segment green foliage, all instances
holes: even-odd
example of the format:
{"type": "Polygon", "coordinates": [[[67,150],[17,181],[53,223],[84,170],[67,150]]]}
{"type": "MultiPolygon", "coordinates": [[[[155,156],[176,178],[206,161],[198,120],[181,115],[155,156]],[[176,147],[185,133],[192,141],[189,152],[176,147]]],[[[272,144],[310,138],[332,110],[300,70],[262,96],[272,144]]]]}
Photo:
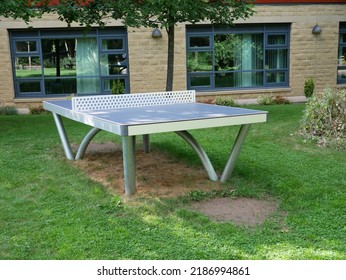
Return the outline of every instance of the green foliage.
{"type": "Polygon", "coordinates": [[[275,104],[275,97],[273,95],[269,94],[261,94],[263,95],[259,95],[257,99],[257,103],[261,105],[271,105],[275,104]]]}
{"type": "Polygon", "coordinates": [[[315,84],[314,86],[314,81],[311,77],[311,79],[306,80],[304,84],[304,93],[307,98],[309,98],[313,95],[315,84]]]}
{"type": "Polygon", "coordinates": [[[192,53],[188,53],[188,70],[189,72],[202,71],[211,71],[212,69],[212,56],[211,52],[194,52],[192,53]]]}
{"type": "Polygon", "coordinates": [[[343,142],[346,142],[346,91],[337,91],[327,87],[324,91],[309,98],[305,108],[303,117],[301,121],[301,131],[304,136],[310,139],[317,139],[319,143],[324,146],[330,144],[334,145],[338,143],[344,146],[343,142]]]}
{"type": "Polygon", "coordinates": [[[3,105],[0,102],[0,115],[13,115],[17,114],[17,111],[15,107],[3,105]]]}
{"type": "Polygon", "coordinates": [[[123,82],[121,80],[117,79],[118,80],[113,80],[112,85],[112,94],[124,94],[125,92],[125,86],[123,82]]]}
{"type": "Polygon", "coordinates": [[[36,9],[37,5],[40,5],[37,3],[41,3],[45,0],[34,0],[30,1],[26,0],[5,0],[7,1],[2,1],[0,5],[0,16],[3,16],[7,18],[20,19],[24,20],[27,24],[29,22],[31,18],[37,17],[38,18],[42,16],[42,12],[44,11],[40,9],[36,9]]]}
{"type": "Polygon", "coordinates": [[[262,49],[257,42],[248,42],[244,39],[243,35],[237,34],[217,34],[214,38],[215,66],[217,70],[240,70],[242,67],[242,53],[244,49],[250,50],[256,54],[257,60],[263,57],[262,49]]]}
{"type": "Polygon", "coordinates": [[[241,45],[241,40],[239,35],[235,34],[231,34],[227,35],[216,35],[215,38],[214,46],[215,58],[215,64],[218,68],[218,70],[225,69],[235,69],[232,67],[237,67],[234,64],[235,59],[241,50],[242,50],[241,45]]]}
{"type": "Polygon", "coordinates": [[[237,104],[233,97],[229,96],[217,96],[215,99],[215,103],[216,105],[227,106],[233,107],[237,106],[237,104]]]}
{"type": "Polygon", "coordinates": [[[246,1],[226,0],[179,0],[175,1],[167,0],[124,0],[120,1],[116,0],[95,0],[91,1],[83,0],[60,0],[60,3],[53,6],[49,6],[49,1],[43,0],[32,0],[28,6],[28,0],[10,0],[0,4],[0,15],[7,17],[24,19],[28,23],[32,17],[41,17],[43,13],[50,13],[58,15],[59,19],[68,23],[76,22],[89,27],[93,24],[104,26],[110,17],[117,19],[121,19],[126,26],[137,27],[145,26],[148,27],[159,27],[163,29],[168,29],[180,22],[188,22],[195,23],[204,20],[209,20],[213,24],[232,24],[234,20],[241,18],[245,19],[254,13],[253,6],[246,1]],[[40,7],[40,9],[32,9],[32,7],[40,7]],[[76,2],[81,4],[76,6],[76,2]]]}
{"type": "Polygon", "coordinates": [[[153,0],[149,1],[129,0],[119,1],[124,14],[123,19],[124,25],[138,27],[142,26],[151,27],[159,27],[162,29],[168,29],[177,24],[178,23],[187,22],[196,23],[204,20],[208,20],[213,24],[220,24],[227,25],[232,24],[235,19],[241,18],[245,19],[253,14],[253,6],[245,1],[223,0],[178,0],[174,1],[168,0],[153,0]]]}

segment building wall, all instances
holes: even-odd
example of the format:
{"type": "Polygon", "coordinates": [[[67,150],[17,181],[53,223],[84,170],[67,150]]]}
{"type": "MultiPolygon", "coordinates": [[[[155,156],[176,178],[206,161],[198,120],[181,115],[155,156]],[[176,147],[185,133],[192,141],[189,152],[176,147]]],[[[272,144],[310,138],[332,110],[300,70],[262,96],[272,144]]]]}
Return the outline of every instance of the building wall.
{"type": "MultiPolygon", "coordinates": [[[[291,4],[269,5],[264,4],[255,6],[256,14],[245,22],[241,20],[235,23],[253,23],[291,23],[290,52],[290,88],[269,89],[208,92],[198,93],[200,99],[211,100],[217,95],[230,94],[236,98],[256,98],[258,94],[267,93],[283,96],[300,96],[304,95],[303,89],[305,80],[312,77],[315,81],[316,91],[320,91],[327,85],[336,86],[337,57],[339,22],[346,21],[346,4],[291,4]],[[312,28],[316,24],[322,27],[322,33],[317,35],[312,34],[312,28]]],[[[151,92],[164,90],[166,81],[167,43],[167,33],[162,29],[163,38],[155,39],[151,37],[151,29],[141,28],[137,29],[129,28],[128,33],[130,88],[132,92],[151,92]]],[[[15,99],[12,78],[12,73],[9,42],[8,29],[27,28],[26,24],[17,20],[1,19],[0,25],[0,103],[20,107],[34,106],[43,100],[36,99],[15,99]]],[[[186,89],[186,52],[185,25],[181,24],[176,27],[175,52],[174,90],[186,89]]],[[[40,20],[34,20],[30,25],[35,28],[47,28],[66,27],[66,24],[49,15],[40,20]]],[[[120,26],[121,22],[115,21],[109,25],[120,26]]]]}
{"type": "MultiPolygon", "coordinates": [[[[163,37],[155,39],[151,37],[152,29],[142,28],[140,29],[128,29],[128,39],[130,63],[130,80],[131,92],[145,92],[164,91],[166,87],[167,54],[168,42],[166,30],[161,30],[163,37]]],[[[174,90],[182,90],[186,89],[186,62],[185,25],[180,25],[175,28],[175,41],[174,90]]]]}
{"type": "Polygon", "coordinates": [[[14,94],[13,85],[12,73],[11,60],[9,44],[9,40],[8,33],[6,29],[0,29],[0,105],[13,105],[14,94]]]}

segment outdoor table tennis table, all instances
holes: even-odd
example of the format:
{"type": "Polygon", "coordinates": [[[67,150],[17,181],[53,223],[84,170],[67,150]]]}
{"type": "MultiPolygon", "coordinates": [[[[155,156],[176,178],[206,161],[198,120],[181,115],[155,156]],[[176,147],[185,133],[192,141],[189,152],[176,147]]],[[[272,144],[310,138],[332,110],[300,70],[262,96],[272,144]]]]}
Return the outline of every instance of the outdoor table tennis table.
{"type": "Polygon", "coordinates": [[[241,125],[220,180],[221,182],[225,182],[231,174],[251,124],[267,122],[267,112],[256,110],[234,107],[221,106],[195,102],[195,91],[180,91],[178,92],[168,92],[132,94],[74,97],[70,100],[52,100],[43,102],[44,109],[51,111],[53,115],[66,157],[70,160],[82,159],[89,143],[96,134],[101,131],[107,131],[121,136],[122,144],[124,171],[125,195],[133,195],[136,191],[136,169],[135,148],[136,136],[143,135],[144,151],[149,152],[149,135],[155,133],[174,132],[186,141],[194,150],[200,159],[211,181],[219,181],[219,179],[208,156],[199,143],[187,130],[210,128],[237,125],[241,125]],[[76,155],[73,154],[69,140],[61,116],[87,125],[92,127],[80,144],[76,155]]]}

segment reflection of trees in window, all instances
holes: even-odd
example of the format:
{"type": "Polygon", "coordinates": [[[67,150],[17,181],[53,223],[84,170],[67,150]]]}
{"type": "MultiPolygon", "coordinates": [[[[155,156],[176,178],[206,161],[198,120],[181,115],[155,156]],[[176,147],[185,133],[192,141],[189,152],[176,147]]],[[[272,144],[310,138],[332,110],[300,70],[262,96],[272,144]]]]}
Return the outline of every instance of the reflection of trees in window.
{"type": "Polygon", "coordinates": [[[289,24],[281,24],[279,25],[260,25],[256,26],[244,25],[228,28],[220,28],[212,26],[203,28],[192,26],[187,29],[188,40],[187,49],[187,66],[188,88],[198,88],[202,90],[217,88],[236,88],[288,86],[289,68],[289,24]]]}
{"type": "Polygon", "coordinates": [[[13,59],[15,79],[15,88],[17,96],[39,96],[51,94],[110,94],[111,84],[108,85],[112,79],[119,79],[122,84],[117,87],[123,86],[126,93],[129,89],[128,82],[128,78],[127,45],[125,33],[125,29],[107,29],[93,30],[86,35],[80,30],[61,32],[56,30],[48,31],[17,32],[15,31],[11,32],[11,51],[13,59]]]}
{"type": "Polygon", "coordinates": [[[126,56],[122,54],[102,54],[100,58],[101,62],[101,74],[104,75],[120,75],[125,74],[127,73],[126,68],[127,70],[126,60],[126,56]]]}
{"type": "Polygon", "coordinates": [[[340,23],[339,30],[339,43],[338,48],[337,67],[337,83],[340,84],[346,84],[346,23],[340,23]]]}
{"type": "Polygon", "coordinates": [[[226,34],[224,35],[215,35],[214,42],[215,66],[215,71],[228,70],[246,70],[257,69],[262,68],[263,62],[263,34],[253,34],[255,35],[247,34],[243,35],[239,34],[226,34]]]}
{"type": "Polygon", "coordinates": [[[123,44],[123,40],[121,39],[103,39],[102,42],[102,50],[120,50],[124,48],[123,44]]]}
{"type": "Polygon", "coordinates": [[[37,51],[36,42],[37,41],[17,41],[15,44],[15,51],[18,53],[26,53],[35,52],[37,51]]]}
{"type": "Polygon", "coordinates": [[[211,71],[212,69],[212,52],[189,52],[188,55],[188,72],[205,71],[211,71]]]}
{"type": "Polygon", "coordinates": [[[195,47],[209,47],[210,45],[210,37],[208,36],[193,36],[191,37],[190,38],[190,47],[194,48],[195,47]]]}
{"type": "Polygon", "coordinates": [[[51,76],[53,75],[58,77],[64,75],[62,69],[73,69],[75,66],[75,39],[43,39],[41,42],[42,46],[43,58],[43,64],[45,68],[45,75],[51,76]],[[54,75],[53,68],[55,73],[54,75]]]}

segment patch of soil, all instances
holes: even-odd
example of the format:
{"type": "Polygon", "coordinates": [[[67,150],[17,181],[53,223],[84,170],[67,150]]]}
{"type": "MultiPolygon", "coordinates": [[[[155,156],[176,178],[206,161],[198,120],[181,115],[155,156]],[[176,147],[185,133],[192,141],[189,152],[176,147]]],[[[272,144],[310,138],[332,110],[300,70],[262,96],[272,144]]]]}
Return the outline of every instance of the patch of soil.
{"type": "Polygon", "coordinates": [[[222,198],[216,198],[209,200],[191,204],[192,209],[197,210],[202,213],[206,215],[210,218],[214,220],[221,221],[231,221],[238,225],[243,225],[254,226],[262,223],[268,218],[274,214],[277,210],[277,204],[273,201],[267,200],[263,200],[248,198],[237,198],[235,199],[231,198],[226,197],[222,198]]]}
{"type": "MultiPolygon", "coordinates": [[[[208,178],[205,171],[202,167],[190,166],[176,160],[160,151],[153,150],[146,154],[140,147],[137,147],[136,155],[137,173],[137,190],[136,197],[177,197],[193,190],[208,191],[221,189],[220,183],[216,182],[211,182],[208,178]]],[[[215,220],[222,221],[231,221],[239,225],[247,225],[251,226],[263,223],[269,217],[278,210],[276,203],[272,201],[246,198],[215,198],[208,200],[199,202],[195,202],[191,204],[192,209],[197,210],[215,220]]],[[[122,153],[120,144],[111,143],[90,143],[83,159],[73,163],[84,171],[89,177],[105,186],[109,192],[124,196],[124,183],[122,153]]],[[[76,149],[76,145],[72,147],[76,149]]]]}
{"type": "MultiPolygon", "coordinates": [[[[151,150],[150,153],[145,153],[139,145],[136,150],[136,165],[137,187],[137,192],[135,196],[176,197],[196,189],[206,191],[222,189],[219,183],[210,181],[203,167],[189,166],[167,155],[160,151],[151,150]]],[[[105,186],[109,192],[124,196],[124,184],[123,165],[121,145],[113,143],[106,143],[102,144],[96,143],[90,143],[83,159],[74,162],[74,164],[84,171],[89,177],[105,186]]],[[[76,149],[75,144],[71,148],[76,149]]]]}

